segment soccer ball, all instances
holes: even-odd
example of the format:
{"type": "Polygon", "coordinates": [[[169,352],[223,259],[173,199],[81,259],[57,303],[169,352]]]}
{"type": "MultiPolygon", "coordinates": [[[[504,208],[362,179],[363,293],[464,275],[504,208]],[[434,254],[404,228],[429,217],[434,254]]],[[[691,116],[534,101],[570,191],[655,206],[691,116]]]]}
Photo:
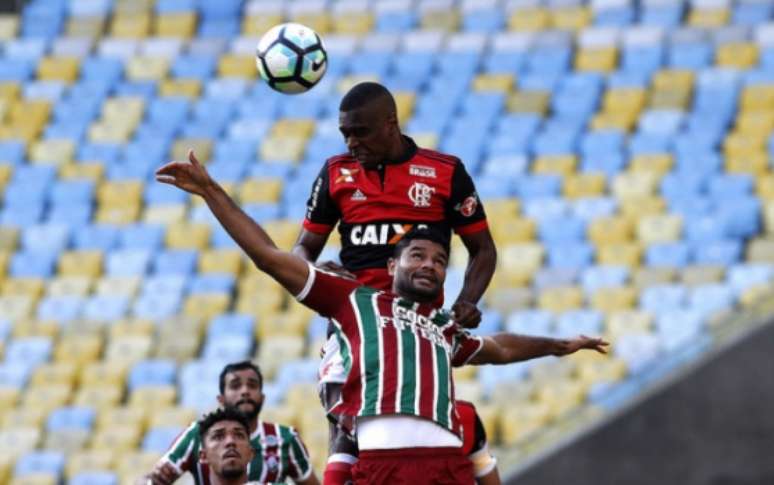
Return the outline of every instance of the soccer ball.
{"type": "Polygon", "coordinates": [[[270,87],[282,93],[293,94],[304,92],[312,88],[323,76],[327,68],[327,55],[322,40],[315,31],[303,25],[296,23],[284,23],[271,28],[261,39],[258,44],[256,62],[259,74],[268,83],[270,87]]]}

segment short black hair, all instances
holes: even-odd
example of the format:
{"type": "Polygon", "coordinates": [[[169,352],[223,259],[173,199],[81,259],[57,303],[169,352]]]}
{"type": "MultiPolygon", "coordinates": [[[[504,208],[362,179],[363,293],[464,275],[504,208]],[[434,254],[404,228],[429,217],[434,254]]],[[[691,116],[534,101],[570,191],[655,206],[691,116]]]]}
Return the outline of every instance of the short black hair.
{"type": "Polygon", "coordinates": [[[429,240],[442,246],[446,252],[448,257],[450,254],[450,237],[437,228],[425,226],[415,226],[405,234],[404,234],[395,246],[393,256],[395,259],[399,258],[404,249],[408,247],[413,240],[429,240]]]}
{"type": "Polygon", "coordinates": [[[386,101],[393,112],[397,113],[397,107],[394,97],[386,87],[381,84],[374,82],[362,82],[357,84],[348,91],[342,99],[340,103],[339,110],[345,112],[360,108],[375,100],[381,100],[386,101]]]}
{"type": "Polygon", "coordinates": [[[219,390],[221,395],[223,395],[225,390],[225,379],[227,374],[240,370],[251,369],[257,374],[261,388],[263,383],[263,376],[258,366],[249,360],[241,361],[227,364],[222,370],[219,376],[219,390]]]}
{"type": "Polygon", "coordinates": [[[198,422],[199,434],[202,442],[204,442],[207,433],[212,426],[221,421],[233,421],[238,423],[243,426],[248,437],[250,435],[249,424],[245,415],[234,407],[226,406],[203,416],[198,422]]]}

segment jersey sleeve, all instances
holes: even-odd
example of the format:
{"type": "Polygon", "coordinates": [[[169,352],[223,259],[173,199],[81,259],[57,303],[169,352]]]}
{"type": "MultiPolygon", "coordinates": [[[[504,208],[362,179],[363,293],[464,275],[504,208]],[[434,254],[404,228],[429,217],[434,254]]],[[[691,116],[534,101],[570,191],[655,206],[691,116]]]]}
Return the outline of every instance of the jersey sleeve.
{"type": "Polygon", "coordinates": [[[472,335],[466,331],[461,330],[455,337],[454,342],[452,358],[452,366],[457,367],[464,366],[479,352],[483,345],[483,340],[481,337],[472,335]]]}
{"type": "Polygon", "coordinates": [[[198,424],[195,421],[178,436],[169,449],[161,459],[171,464],[181,475],[185,472],[193,469],[198,460],[198,446],[200,438],[198,424]]]}
{"type": "Polygon", "coordinates": [[[310,456],[299,434],[295,429],[291,429],[291,437],[289,450],[291,466],[290,475],[294,481],[305,480],[313,473],[310,456]]]}
{"type": "Polygon", "coordinates": [[[298,301],[324,317],[333,317],[342,306],[347,304],[350,294],[357,288],[362,286],[359,282],[321,270],[309,263],[309,274],[305,286],[296,297],[298,301]]]}
{"type": "Polygon", "coordinates": [[[486,216],[472,179],[461,162],[457,162],[452,177],[451,194],[446,206],[446,217],[455,232],[460,235],[476,233],[487,228],[486,216]]]}
{"type": "Polygon", "coordinates": [[[330,183],[328,171],[328,164],[326,163],[321,170],[312,187],[311,193],[307,201],[307,208],[305,218],[303,224],[304,229],[314,233],[328,235],[342,216],[330,193],[330,183]]]}

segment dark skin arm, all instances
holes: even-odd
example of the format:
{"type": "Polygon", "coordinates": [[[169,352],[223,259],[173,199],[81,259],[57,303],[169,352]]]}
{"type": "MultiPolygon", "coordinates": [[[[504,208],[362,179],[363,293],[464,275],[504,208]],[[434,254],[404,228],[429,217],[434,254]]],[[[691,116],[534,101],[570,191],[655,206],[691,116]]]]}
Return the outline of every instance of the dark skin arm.
{"type": "Polygon", "coordinates": [[[462,326],[468,328],[475,328],[481,323],[481,312],[476,306],[489,284],[494,273],[497,259],[496,248],[488,227],[486,230],[460,236],[469,254],[463,287],[452,308],[455,319],[462,326]]]}
{"type": "MultiPolygon", "coordinates": [[[[290,252],[310,262],[315,262],[324,248],[329,236],[312,232],[305,229],[302,229],[295,244],[290,252]]],[[[342,275],[356,280],[355,275],[346,270],[343,266],[337,264],[331,261],[327,261],[316,265],[321,269],[342,275]]]]}
{"type": "Polygon", "coordinates": [[[483,345],[479,352],[470,360],[469,364],[476,365],[489,364],[502,365],[548,356],[563,356],[571,354],[583,349],[593,350],[602,354],[606,354],[609,343],[599,338],[590,338],[582,335],[573,339],[555,339],[543,337],[537,337],[506,333],[499,333],[494,335],[483,338],[483,345]]]}

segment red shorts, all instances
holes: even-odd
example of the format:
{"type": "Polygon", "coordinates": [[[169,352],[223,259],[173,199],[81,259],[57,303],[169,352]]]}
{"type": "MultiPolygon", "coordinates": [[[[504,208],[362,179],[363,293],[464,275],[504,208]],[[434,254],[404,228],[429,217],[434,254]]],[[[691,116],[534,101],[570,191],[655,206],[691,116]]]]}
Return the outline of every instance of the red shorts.
{"type": "Polygon", "coordinates": [[[461,448],[447,447],[431,448],[427,447],[417,448],[378,450],[365,450],[360,452],[358,460],[353,467],[354,485],[469,485],[475,483],[474,473],[472,463],[462,453],[461,448]]]}

